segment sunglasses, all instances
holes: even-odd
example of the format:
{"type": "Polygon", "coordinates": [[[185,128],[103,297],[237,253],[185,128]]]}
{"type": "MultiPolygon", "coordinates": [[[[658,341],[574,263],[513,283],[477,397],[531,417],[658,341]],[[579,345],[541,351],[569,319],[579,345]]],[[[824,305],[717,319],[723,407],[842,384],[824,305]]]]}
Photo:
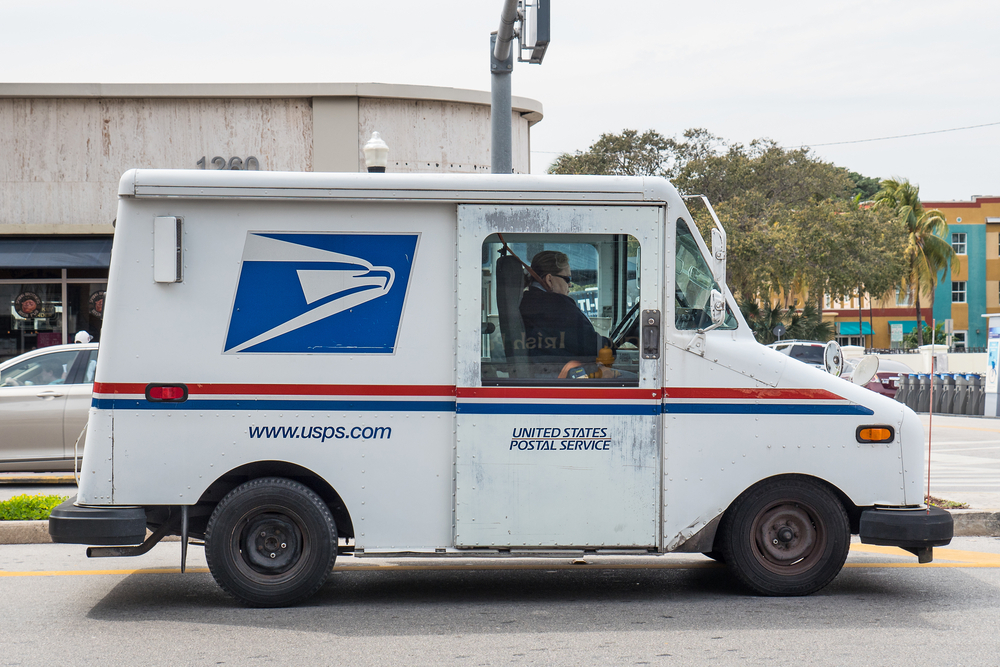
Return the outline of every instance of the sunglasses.
{"type": "Polygon", "coordinates": [[[564,276],[556,274],[548,274],[554,277],[558,278],[564,281],[567,285],[567,287],[572,287],[573,283],[571,279],[573,276],[564,276]]]}

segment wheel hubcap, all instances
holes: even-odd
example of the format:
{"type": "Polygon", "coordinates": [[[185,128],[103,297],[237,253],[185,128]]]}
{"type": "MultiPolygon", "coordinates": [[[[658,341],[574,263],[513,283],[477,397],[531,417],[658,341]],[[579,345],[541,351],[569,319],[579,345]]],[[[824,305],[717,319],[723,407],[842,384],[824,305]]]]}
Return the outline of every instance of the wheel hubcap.
{"type": "Polygon", "coordinates": [[[755,533],[756,541],[760,554],[768,561],[777,565],[791,565],[809,556],[817,546],[819,538],[810,514],[798,505],[781,504],[758,515],[755,533]]]}
{"type": "Polygon", "coordinates": [[[284,572],[297,562],[300,552],[300,534],[295,524],[282,515],[276,514],[264,514],[256,517],[248,523],[242,542],[242,549],[247,562],[258,571],[273,574],[284,572]]]}

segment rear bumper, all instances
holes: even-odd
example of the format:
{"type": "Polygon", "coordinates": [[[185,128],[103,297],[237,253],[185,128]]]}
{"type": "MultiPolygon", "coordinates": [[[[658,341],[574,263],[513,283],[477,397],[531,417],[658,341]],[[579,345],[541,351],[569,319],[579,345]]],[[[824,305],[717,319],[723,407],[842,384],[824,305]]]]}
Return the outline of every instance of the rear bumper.
{"type": "Polygon", "coordinates": [[[146,532],[146,515],[143,507],[116,507],[80,506],[75,505],[75,496],[56,507],[51,513],[49,519],[49,533],[54,543],[66,543],[111,546],[136,545],[144,543],[146,532]]]}
{"type": "Polygon", "coordinates": [[[924,509],[871,509],[862,511],[859,534],[862,543],[876,545],[894,546],[906,549],[920,549],[950,544],[954,531],[953,519],[949,512],[932,506],[924,509]]]}

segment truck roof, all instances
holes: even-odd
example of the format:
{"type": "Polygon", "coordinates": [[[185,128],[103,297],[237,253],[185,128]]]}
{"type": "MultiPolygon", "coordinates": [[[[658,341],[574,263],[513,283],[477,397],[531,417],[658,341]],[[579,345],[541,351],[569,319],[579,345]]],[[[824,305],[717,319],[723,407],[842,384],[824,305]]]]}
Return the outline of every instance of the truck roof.
{"type": "Polygon", "coordinates": [[[653,177],[445,174],[379,174],[357,173],[149,169],[132,169],[123,174],[119,186],[118,196],[133,198],[179,197],[195,199],[333,199],[366,200],[370,199],[510,203],[531,201],[650,204],[668,202],[679,203],[679,194],[666,179],[653,177]]]}

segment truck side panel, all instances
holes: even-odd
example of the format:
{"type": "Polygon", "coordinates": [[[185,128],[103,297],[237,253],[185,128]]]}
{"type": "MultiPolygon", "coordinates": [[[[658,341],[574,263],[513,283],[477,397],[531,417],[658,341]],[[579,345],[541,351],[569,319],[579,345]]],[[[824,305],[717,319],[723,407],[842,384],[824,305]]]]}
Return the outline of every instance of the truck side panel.
{"type": "MultiPolygon", "coordinates": [[[[194,504],[216,477],[253,461],[282,460],[321,475],[340,493],[352,515],[359,547],[442,547],[451,544],[454,440],[455,205],[441,204],[197,201],[122,199],[114,249],[119,257],[110,277],[105,346],[99,362],[94,402],[102,416],[92,423],[87,442],[94,443],[113,435],[113,503],[131,505],[194,504]],[[286,321],[313,307],[292,289],[263,299],[237,297],[238,284],[251,258],[264,273],[259,289],[266,289],[290,271],[317,273],[313,264],[285,266],[288,256],[274,256],[273,267],[247,252],[251,237],[274,236],[277,230],[311,235],[309,243],[324,235],[365,236],[355,255],[361,261],[380,242],[379,236],[417,235],[397,331],[390,352],[254,353],[251,349],[233,352],[232,321],[257,308],[243,323],[287,311],[286,321]],[[162,214],[183,217],[184,283],[152,284],[152,220],[162,214]],[[188,386],[189,399],[181,403],[153,403],[142,394],[148,383],[180,383],[188,386]]],[[[88,446],[80,498],[96,501],[107,495],[106,483],[97,481],[103,448],[88,446]]],[[[380,269],[376,262],[368,273],[403,281],[403,269],[380,269]]],[[[374,319],[370,339],[376,339],[388,324],[374,319]]],[[[283,236],[278,241],[298,253],[296,238],[283,236]]],[[[362,310],[354,304],[348,315],[362,310]]]]}

